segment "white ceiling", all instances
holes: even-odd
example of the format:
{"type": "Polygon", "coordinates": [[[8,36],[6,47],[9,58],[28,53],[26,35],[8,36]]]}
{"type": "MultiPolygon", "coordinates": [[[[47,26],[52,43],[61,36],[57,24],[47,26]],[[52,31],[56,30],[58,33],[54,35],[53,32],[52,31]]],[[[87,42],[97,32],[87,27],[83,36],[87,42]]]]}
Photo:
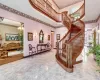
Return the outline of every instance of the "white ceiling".
{"type": "Polygon", "coordinates": [[[85,21],[95,20],[99,15],[100,13],[100,0],[85,0],[85,7],[86,5],[85,10],[85,21]]]}
{"type": "MultiPolygon", "coordinates": [[[[33,17],[45,22],[50,24],[56,27],[59,26],[63,25],[60,23],[58,23],[46,16],[35,9],[30,5],[29,0],[0,0],[0,4],[1,3],[10,7],[17,10],[27,14],[33,17]]],[[[1,15],[1,17],[2,17],[2,16],[1,15]]]]}
{"type": "MultiPolygon", "coordinates": [[[[57,27],[63,25],[60,23],[58,23],[46,16],[41,13],[33,8],[30,4],[28,0],[0,0],[0,4],[1,3],[15,9],[22,12],[32,16],[33,17],[45,22],[57,27]]],[[[86,10],[85,13],[85,19],[83,20],[87,21],[96,19],[100,13],[100,0],[85,0],[85,5],[86,3],[85,7],[86,5],[85,10],[86,10]]],[[[54,0],[54,1],[59,3],[59,5],[66,6],[68,5],[68,2],[71,2],[69,3],[73,2],[74,3],[76,1],[83,1],[81,0],[54,0]]]]}
{"type": "Polygon", "coordinates": [[[21,26],[21,23],[16,21],[11,20],[4,18],[3,21],[0,22],[2,24],[11,25],[17,27],[21,26]]]}
{"type": "Polygon", "coordinates": [[[58,6],[60,9],[64,8],[76,3],[83,1],[84,0],[53,0],[58,6]]]}

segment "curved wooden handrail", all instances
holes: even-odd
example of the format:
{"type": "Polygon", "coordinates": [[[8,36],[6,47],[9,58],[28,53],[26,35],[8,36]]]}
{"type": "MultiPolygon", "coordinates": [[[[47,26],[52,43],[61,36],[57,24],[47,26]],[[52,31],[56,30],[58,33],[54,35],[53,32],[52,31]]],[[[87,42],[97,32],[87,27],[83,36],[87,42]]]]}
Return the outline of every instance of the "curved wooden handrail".
{"type": "Polygon", "coordinates": [[[58,42],[57,43],[57,50],[56,59],[62,63],[63,68],[65,68],[65,70],[69,72],[73,72],[73,66],[76,62],[76,58],[78,57],[82,50],[80,50],[80,48],[79,47],[82,46],[83,47],[84,30],[84,26],[85,26],[84,22],[83,22],[79,19],[83,18],[83,17],[85,14],[85,3],[75,12],[69,15],[67,13],[69,12],[65,11],[61,13],[58,13],[57,11],[53,9],[53,7],[46,2],[48,0],[29,0],[29,1],[33,8],[37,9],[39,11],[52,19],[57,22],[62,22],[62,24],[64,24],[68,30],[68,31],[62,39],[58,42]],[[80,44],[77,46],[80,46],[77,48],[76,49],[77,44],[80,44]],[[75,50],[79,52],[74,52],[72,51],[76,51],[75,50]],[[75,30],[77,31],[74,31],[75,30]],[[77,41],[78,40],[80,41],[77,41]]]}
{"type": "Polygon", "coordinates": [[[67,20],[69,20],[68,24],[69,23],[69,25],[66,24],[67,28],[68,28],[68,31],[65,35],[59,42],[63,41],[70,32],[71,31],[71,21],[70,18],[67,15],[68,12],[66,11],[65,12],[62,12],[62,21],[63,21],[63,24],[65,22],[67,23],[67,20]],[[63,15],[65,15],[64,17],[63,15]],[[65,19],[64,18],[65,18],[65,19]],[[67,19],[66,18],[67,18],[67,19]],[[65,20],[66,19],[66,20],[65,20]]]}
{"type": "Polygon", "coordinates": [[[60,42],[64,39],[65,39],[68,34],[70,33],[71,29],[65,34],[65,36],[58,42],[60,42]]]}
{"type": "Polygon", "coordinates": [[[79,37],[79,36],[82,31],[79,32],[72,38],[67,42],[69,44],[78,37],[79,37]]]}
{"type": "MultiPolygon", "coordinates": [[[[36,1],[42,5],[44,4],[42,4],[37,0],[29,0],[30,3],[32,7],[36,9],[40,12],[41,12],[49,17],[57,22],[62,22],[61,18],[60,18],[62,14],[62,13],[57,12],[56,10],[47,3],[47,1],[43,0],[42,1],[46,4],[43,6],[47,6],[45,5],[49,6],[49,9],[50,7],[53,12],[52,14],[48,13],[49,12],[51,11],[47,11],[43,9],[41,7],[40,8],[38,4],[38,7],[35,3],[34,5],[35,1],[36,1]],[[55,14],[57,15],[53,15],[53,13],[55,14]],[[33,4],[33,2],[34,2],[34,3],[33,4]]],[[[81,10],[82,8],[82,6],[83,8],[85,4],[83,4],[77,11],[71,14],[70,15],[71,18],[71,15],[75,14],[81,10]]],[[[81,15],[82,16],[78,19],[76,20],[78,20],[84,16],[84,15],[85,14],[81,15]]],[[[41,1],[42,0],[40,0],[40,1],[41,1]]],[[[74,22],[75,22],[75,21],[74,20],[74,22]]]]}
{"type": "MultiPolygon", "coordinates": [[[[85,25],[83,21],[81,21],[81,19],[85,14],[84,10],[81,9],[84,9],[85,5],[84,7],[84,3],[76,12],[72,14],[74,18],[74,16],[73,14],[76,14],[78,12],[80,16],[76,18],[75,16],[74,20],[73,22],[71,15],[69,20],[68,21],[68,17],[66,13],[63,13],[62,17],[63,16],[62,20],[64,25],[68,28],[69,27],[68,31],[64,37],[59,41],[57,48],[57,52],[59,59],[57,58],[58,61],[61,60],[60,62],[61,62],[60,64],[62,67],[62,63],[64,67],[62,68],[66,69],[69,68],[67,69],[72,69],[73,71],[73,67],[70,67],[77,63],[83,62],[82,61],[82,60],[77,62],[76,58],[77,60],[77,57],[81,54],[84,44],[83,46],[84,42],[84,31],[85,25]],[[59,48],[62,48],[62,50],[59,50],[59,48]],[[65,64],[62,62],[63,61],[65,61],[65,64]],[[70,35],[68,34],[71,33],[70,35]],[[77,45],[78,43],[78,47],[77,45]],[[74,31],[75,30],[77,31],[74,31]]],[[[66,71],[70,72],[69,70],[66,71]]]]}
{"type": "Polygon", "coordinates": [[[85,3],[83,3],[83,4],[78,10],[71,14],[69,15],[72,15],[76,13],[80,10],[85,6],[85,3]]]}
{"type": "Polygon", "coordinates": [[[78,10],[68,16],[72,17],[70,18],[74,18],[70,15],[73,15],[77,13],[83,9],[84,11],[81,15],[80,18],[79,18],[72,22],[75,22],[83,18],[85,14],[85,4],[84,2],[83,4],[78,10]]]}
{"type": "MultiPolygon", "coordinates": [[[[34,8],[40,12],[41,12],[50,18],[57,22],[61,22],[63,20],[60,19],[61,15],[61,13],[59,13],[54,9],[44,0],[43,0],[45,4],[45,10],[40,7],[40,6],[35,4],[35,1],[36,1],[41,4],[41,3],[36,0],[30,0],[29,1],[30,3],[33,8],[34,8]],[[47,11],[47,7],[48,5],[50,9],[51,7],[51,10],[55,13],[53,14],[47,13],[51,11],[47,11]],[[34,2],[34,3],[33,4],[33,2],[34,2]],[[46,7],[46,5],[47,5],[47,6],[46,7]],[[54,15],[55,14],[57,15],[54,15]]],[[[42,5],[43,5],[43,4],[42,3],[42,5]]]]}
{"type": "MultiPolygon", "coordinates": [[[[75,36],[68,41],[68,43],[70,43],[78,37],[79,37],[80,33],[82,33],[83,29],[83,27],[75,36]]],[[[82,20],[77,20],[84,25],[82,26],[84,27],[85,26],[84,22],[80,21],[82,20]]]]}
{"type": "MultiPolygon", "coordinates": [[[[70,14],[70,17],[71,15],[75,14],[80,11],[81,9],[84,9],[85,6],[85,3],[83,3],[83,5],[75,12],[71,14],[70,14]]],[[[80,21],[81,18],[83,18],[84,15],[85,15],[85,13],[82,14],[81,17],[75,21],[72,21],[73,24],[74,22],[79,21],[83,24],[84,24],[82,21],[80,21]]],[[[70,28],[69,30],[68,33],[66,33],[66,35],[59,42],[63,41],[69,33],[70,32],[70,28]]],[[[72,38],[72,40],[77,37],[81,32],[78,33],[77,35],[72,38]]],[[[67,14],[66,15],[67,18],[71,21],[68,17],[67,14]]],[[[66,12],[63,12],[63,13],[66,13],[66,12]]],[[[67,25],[68,27],[69,25],[67,25]]],[[[71,40],[69,40],[70,42],[71,40]]],[[[62,20],[64,20],[62,19],[62,20]]],[[[70,22],[71,23],[71,22],[70,22]]],[[[66,25],[65,25],[66,26],[66,25]]]]}
{"type": "Polygon", "coordinates": [[[53,8],[54,7],[51,7],[47,2],[47,1],[44,0],[46,4],[48,4],[48,6],[52,8],[52,9],[53,10],[57,13],[58,14],[62,14],[58,12],[54,9],[53,8]]]}

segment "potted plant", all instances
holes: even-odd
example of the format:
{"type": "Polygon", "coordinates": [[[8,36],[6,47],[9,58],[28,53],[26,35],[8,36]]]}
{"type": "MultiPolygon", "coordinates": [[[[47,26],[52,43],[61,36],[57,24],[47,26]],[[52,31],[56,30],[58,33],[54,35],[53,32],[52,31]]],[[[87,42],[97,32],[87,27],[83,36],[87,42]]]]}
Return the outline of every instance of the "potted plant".
{"type": "MultiPolygon", "coordinates": [[[[98,66],[100,67],[100,45],[95,44],[97,45],[90,47],[88,54],[87,52],[88,57],[91,53],[92,54],[94,55],[94,58],[98,66]]],[[[100,70],[99,71],[100,73],[100,70]]]]}
{"type": "Polygon", "coordinates": [[[99,49],[100,51],[100,45],[94,45],[96,46],[91,46],[89,49],[88,54],[87,52],[88,57],[91,53],[92,55],[93,53],[95,61],[96,59],[96,54],[98,51],[99,49]]]}
{"type": "MultiPolygon", "coordinates": [[[[99,67],[100,69],[100,49],[96,52],[96,60],[97,64],[99,67]]],[[[100,47],[100,46],[99,44],[99,49],[100,47]]],[[[99,71],[100,73],[100,70],[98,70],[99,71]]]]}

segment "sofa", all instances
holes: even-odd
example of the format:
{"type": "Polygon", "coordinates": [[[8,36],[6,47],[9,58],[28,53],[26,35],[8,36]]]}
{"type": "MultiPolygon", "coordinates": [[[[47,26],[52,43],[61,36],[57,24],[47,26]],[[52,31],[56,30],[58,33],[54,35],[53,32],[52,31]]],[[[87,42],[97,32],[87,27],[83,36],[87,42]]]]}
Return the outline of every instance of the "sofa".
{"type": "Polygon", "coordinates": [[[22,45],[21,47],[20,43],[7,43],[9,44],[5,43],[2,45],[2,49],[7,51],[14,50],[22,49],[22,45]]]}

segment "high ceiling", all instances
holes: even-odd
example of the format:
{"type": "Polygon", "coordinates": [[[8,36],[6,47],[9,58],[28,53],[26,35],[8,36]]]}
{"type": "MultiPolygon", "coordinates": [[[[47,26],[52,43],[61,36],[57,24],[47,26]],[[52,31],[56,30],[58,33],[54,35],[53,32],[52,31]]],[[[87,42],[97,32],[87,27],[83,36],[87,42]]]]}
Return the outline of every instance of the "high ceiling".
{"type": "Polygon", "coordinates": [[[100,0],[86,0],[85,3],[85,21],[89,21],[94,20],[99,16],[100,12],[100,0]]]}
{"type": "MultiPolygon", "coordinates": [[[[35,9],[30,5],[29,0],[0,0],[0,4],[1,3],[7,6],[19,11],[29,15],[35,18],[47,23],[53,26],[57,27],[63,25],[60,23],[58,23],[46,16],[35,9]]],[[[2,17],[2,16],[1,15],[1,17],[2,17]]]]}
{"type": "Polygon", "coordinates": [[[53,0],[58,6],[60,9],[67,7],[76,3],[83,1],[84,0],[53,0]]]}
{"type": "MultiPolygon", "coordinates": [[[[56,27],[63,25],[60,23],[58,23],[46,16],[41,13],[33,8],[30,4],[28,0],[0,0],[0,4],[1,3],[10,7],[14,9],[29,15],[42,21],[52,25],[56,27]]],[[[85,7],[86,5],[85,10],[86,10],[85,13],[85,21],[94,20],[97,18],[100,13],[100,0],[85,0],[85,5],[86,3],[85,7]]],[[[55,3],[61,8],[63,8],[71,4],[73,4],[77,2],[81,1],[83,0],[54,0],[55,3]]]]}

